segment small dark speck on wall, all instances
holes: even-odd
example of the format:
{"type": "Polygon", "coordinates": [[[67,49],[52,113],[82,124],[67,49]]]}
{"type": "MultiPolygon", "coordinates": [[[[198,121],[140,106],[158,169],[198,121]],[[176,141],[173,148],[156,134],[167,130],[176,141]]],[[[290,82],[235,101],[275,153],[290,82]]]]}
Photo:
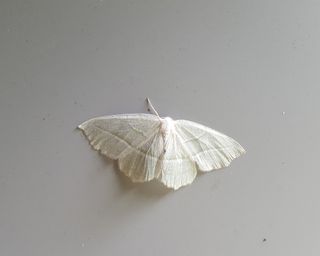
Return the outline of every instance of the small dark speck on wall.
{"type": "Polygon", "coordinates": [[[266,242],[268,240],[265,238],[263,238],[262,242],[266,242]]]}

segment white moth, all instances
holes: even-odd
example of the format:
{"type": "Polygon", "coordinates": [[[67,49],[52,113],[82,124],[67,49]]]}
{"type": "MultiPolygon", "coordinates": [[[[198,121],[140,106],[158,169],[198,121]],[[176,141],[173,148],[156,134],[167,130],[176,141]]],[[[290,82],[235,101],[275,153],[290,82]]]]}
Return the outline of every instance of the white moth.
{"type": "Polygon", "coordinates": [[[148,111],[152,110],[154,114],[124,114],[107,116],[94,118],[87,121],[78,126],[85,134],[93,148],[111,159],[118,160],[119,169],[130,178],[134,182],[144,182],[156,179],[160,181],[168,187],[176,189],[193,182],[197,174],[197,170],[206,172],[228,166],[232,160],[238,157],[245,152],[242,146],[233,139],[212,129],[197,123],[185,120],[174,120],[169,117],[161,118],[147,97],[148,111]]]}

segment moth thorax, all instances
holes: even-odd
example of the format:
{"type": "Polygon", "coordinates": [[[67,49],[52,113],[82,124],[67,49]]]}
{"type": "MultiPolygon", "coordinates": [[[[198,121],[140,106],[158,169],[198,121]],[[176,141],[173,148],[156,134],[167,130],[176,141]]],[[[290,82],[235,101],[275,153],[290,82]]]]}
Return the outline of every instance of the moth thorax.
{"type": "Polygon", "coordinates": [[[166,152],[168,143],[169,135],[175,129],[174,124],[174,120],[169,117],[166,117],[161,119],[161,126],[160,130],[163,138],[163,153],[165,154],[166,152]]]}
{"type": "Polygon", "coordinates": [[[174,123],[173,119],[169,118],[171,117],[166,117],[161,119],[161,126],[160,130],[163,135],[166,136],[167,136],[169,132],[173,129],[174,129],[174,123]]]}

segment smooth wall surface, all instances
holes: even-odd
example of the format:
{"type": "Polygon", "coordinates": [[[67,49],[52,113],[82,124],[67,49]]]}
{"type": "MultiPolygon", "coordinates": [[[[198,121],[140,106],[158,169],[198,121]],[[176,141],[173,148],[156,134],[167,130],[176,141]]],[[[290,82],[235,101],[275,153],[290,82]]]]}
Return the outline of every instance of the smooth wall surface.
{"type": "Polygon", "coordinates": [[[319,160],[320,60],[320,1],[299,1],[248,1],[222,1],[64,0],[51,1],[35,0],[1,0],[0,8],[0,254],[6,256],[99,255],[221,255],[225,256],[262,255],[318,256],[320,252],[319,160]],[[192,185],[174,192],[155,182],[144,184],[133,184],[117,170],[116,164],[92,150],[82,134],[74,128],[80,123],[95,116],[123,113],[146,112],[144,98],[150,96],[161,115],[201,122],[236,139],[247,149],[247,154],[233,162],[230,168],[200,175],[192,185]]]}

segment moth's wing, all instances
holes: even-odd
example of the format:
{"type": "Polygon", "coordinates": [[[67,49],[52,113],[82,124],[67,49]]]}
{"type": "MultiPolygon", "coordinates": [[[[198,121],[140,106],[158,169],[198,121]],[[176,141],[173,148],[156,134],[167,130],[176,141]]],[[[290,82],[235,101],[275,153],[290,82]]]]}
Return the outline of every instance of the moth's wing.
{"type": "Polygon", "coordinates": [[[149,114],[124,114],[122,115],[116,115],[94,118],[87,121],[78,126],[85,134],[93,148],[99,151],[103,154],[112,159],[118,159],[125,156],[127,154],[133,149],[137,148],[150,139],[156,133],[160,126],[160,121],[157,116],[149,114]]]}
{"type": "Polygon", "coordinates": [[[158,170],[158,178],[162,183],[171,188],[176,189],[189,184],[193,182],[197,174],[197,167],[195,163],[191,158],[189,152],[188,154],[187,149],[183,144],[176,132],[172,131],[167,136],[165,146],[165,151],[161,157],[159,161],[158,170]]]}
{"type": "Polygon", "coordinates": [[[197,164],[198,168],[202,171],[208,171],[228,166],[232,160],[238,157],[245,152],[244,148],[235,140],[225,135],[210,128],[197,123],[185,120],[176,120],[175,125],[177,132],[181,139],[183,144],[188,150],[192,158],[197,164]]]}
{"type": "Polygon", "coordinates": [[[157,132],[154,134],[146,141],[140,146],[131,148],[129,152],[125,156],[120,158],[118,162],[119,166],[119,169],[133,181],[136,182],[142,182],[149,181],[153,179],[157,176],[157,167],[158,161],[163,151],[163,139],[159,128],[157,132]]]}

